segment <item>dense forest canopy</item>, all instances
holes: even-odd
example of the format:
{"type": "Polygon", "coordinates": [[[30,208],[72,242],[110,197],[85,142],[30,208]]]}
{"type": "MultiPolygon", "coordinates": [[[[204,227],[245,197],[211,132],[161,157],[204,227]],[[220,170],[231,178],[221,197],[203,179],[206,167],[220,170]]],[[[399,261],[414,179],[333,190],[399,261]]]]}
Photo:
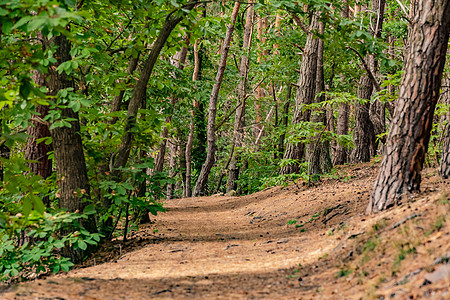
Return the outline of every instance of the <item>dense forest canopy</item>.
{"type": "Polygon", "coordinates": [[[122,234],[126,240],[127,231],[149,220],[149,215],[164,211],[163,199],[225,193],[244,195],[275,185],[310,184],[335,174],[334,165],[384,159],[367,212],[375,212],[391,206],[406,192],[420,189],[420,172],[424,165],[440,165],[444,178],[450,173],[448,116],[450,79],[445,65],[450,25],[450,5],[448,0],[391,0],[297,1],[279,0],[247,2],[176,0],[134,1],[0,0],[0,117],[1,121],[0,260],[0,278],[7,280],[42,272],[67,270],[76,262],[80,261],[102,241],[122,234]]]}

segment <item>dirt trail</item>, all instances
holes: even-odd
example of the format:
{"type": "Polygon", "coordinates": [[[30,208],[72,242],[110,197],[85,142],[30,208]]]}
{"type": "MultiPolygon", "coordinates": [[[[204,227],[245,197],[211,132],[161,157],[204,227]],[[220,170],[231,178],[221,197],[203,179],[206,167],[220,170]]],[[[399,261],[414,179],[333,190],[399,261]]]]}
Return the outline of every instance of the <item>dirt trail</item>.
{"type": "MultiPolygon", "coordinates": [[[[142,230],[132,239],[133,251],[129,252],[124,247],[123,254],[106,263],[93,265],[96,261],[91,259],[87,267],[74,270],[68,273],[19,285],[0,295],[0,299],[255,299],[365,299],[371,296],[388,294],[393,298],[403,299],[405,284],[394,286],[401,274],[411,272],[414,264],[407,265],[390,279],[382,274],[391,272],[393,262],[387,263],[385,267],[379,265],[379,261],[361,263],[360,256],[366,255],[364,246],[375,236],[389,235],[391,239],[398,233],[388,232],[373,232],[374,224],[380,223],[386,228],[408,216],[427,202],[429,206],[430,219],[443,210],[445,215],[448,211],[448,206],[435,204],[443,185],[432,173],[424,184],[427,193],[417,196],[419,200],[371,218],[363,215],[376,170],[372,163],[360,166],[342,169],[337,179],[329,179],[317,186],[309,188],[293,186],[286,188],[274,188],[244,197],[217,196],[169,200],[166,206],[170,212],[156,216],[155,224],[142,230]],[[386,277],[373,291],[373,282],[382,276],[386,277]],[[356,274],[363,274],[363,280],[356,274]]],[[[423,257],[414,256],[415,264],[422,265],[422,270],[410,277],[409,283],[417,281],[416,285],[405,292],[420,296],[432,289],[429,295],[444,299],[448,278],[435,284],[427,285],[426,289],[418,287],[428,272],[433,272],[430,266],[433,260],[449,252],[449,228],[444,219],[444,225],[435,232],[440,234],[429,244],[438,250],[423,257]]],[[[389,247],[383,248],[381,241],[372,256],[390,256],[389,247]]],[[[112,252],[122,252],[117,244],[111,247],[112,252]]],[[[422,241],[415,248],[420,249],[422,241]]]]}

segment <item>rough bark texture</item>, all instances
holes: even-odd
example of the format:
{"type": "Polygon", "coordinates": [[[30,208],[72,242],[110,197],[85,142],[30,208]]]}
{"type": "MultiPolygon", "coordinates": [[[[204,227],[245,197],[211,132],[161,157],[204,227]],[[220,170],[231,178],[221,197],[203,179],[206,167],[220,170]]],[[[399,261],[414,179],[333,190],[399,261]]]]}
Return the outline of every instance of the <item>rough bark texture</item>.
{"type": "MultiPolygon", "coordinates": [[[[289,108],[291,100],[292,89],[292,85],[289,84],[287,88],[286,100],[285,101],[283,108],[283,113],[281,117],[281,123],[285,131],[288,125],[289,109],[289,108]]],[[[279,158],[282,158],[284,151],[284,143],[286,134],[285,133],[281,134],[278,143],[278,152],[279,158]]]]}
{"type": "MultiPolygon", "coordinates": [[[[266,96],[266,91],[262,82],[256,89],[255,99],[255,124],[253,128],[253,135],[256,140],[262,133],[263,129],[263,125],[261,123],[263,118],[262,115],[262,107],[261,103],[266,96]]],[[[258,16],[257,21],[257,37],[261,44],[263,44],[267,41],[264,35],[266,28],[267,30],[268,21],[266,17],[262,17],[258,16]]],[[[260,50],[257,60],[259,64],[265,60],[268,54],[268,50],[260,50]]]]}
{"type": "MultiPolygon", "coordinates": [[[[83,201],[84,197],[89,198],[90,188],[87,175],[87,171],[80,132],[80,124],[78,114],[74,112],[71,108],[60,109],[62,119],[66,119],[70,118],[74,120],[70,122],[71,127],[59,127],[51,130],[51,134],[54,148],[54,162],[56,169],[58,187],[60,191],[59,200],[59,207],[65,209],[70,212],[82,212],[86,205],[83,201]]],[[[56,95],[60,90],[73,87],[73,82],[68,78],[64,72],[60,74],[56,71],[56,66],[49,67],[48,88],[51,95],[56,95]]],[[[57,60],[57,65],[67,61],[71,60],[70,51],[71,45],[65,36],[61,35],[56,37],[51,41],[56,47],[54,56],[57,60]]],[[[74,262],[80,262],[83,257],[83,251],[75,250],[71,248],[64,248],[63,252],[65,256],[69,256],[74,262]]],[[[81,225],[91,232],[96,232],[95,220],[92,217],[87,220],[83,220],[81,225]]]]}
{"type": "MultiPolygon", "coordinates": [[[[442,156],[440,162],[439,172],[442,177],[446,179],[450,177],[450,112],[448,112],[446,116],[447,125],[446,126],[444,139],[444,143],[442,151],[442,156]]],[[[450,74],[447,72],[446,76],[443,78],[442,85],[442,103],[450,104],[450,74]]],[[[450,66],[450,61],[447,61],[447,66],[450,66]]]]}
{"type": "MultiPolygon", "coordinates": [[[[32,174],[39,175],[44,179],[48,178],[52,173],[52,161],[48,158],[48,153],[53,150],[52,144],[47,144],[44,142],[37,143],[37,140],[44,138],[50,137],[50,131],[48,125],[40,121],[32,119],[27,129],[27,136],[28,134],[27,144],[25,150],[25,159],[33,161],[28,164],[28,165],[32,174]]],[[[36,111],[39,115],[38,116],[41,120],[48,114],[49,108],[48,106],[38,105],[36,107],[36,111]]],[[[48,197],[44,197],[43,201],[46,206],[50,205],[48,197]]],[[[39,83],[35,82],[40,85],[43,86],[46,82],[39,83]]]]}
{"type": "Polygon", "coordinates": [[[228,25],[226,35],[222,49],[220,62],[214,85],[210,96],[208,120],[207,131],[207,155],[205,163],[203,165],[192,195],[197,196],[203,193],[208,179],[209,174],[215,162],[215,156],[216,148],[215,139],[216,141],[215,132],[215,127],[217,103],[219,91],[221,86],[226,66],[227,59],[236,20],[239,10],[240,4],[239,2],[235,2],[231,18],[231,23],[228,25]]]}
{"type": "Polygon", "coordinates": [[[359,103],[355,104],[355,127],[353,131],[353,135],[355,147],[353,151],[351,160],[356,163],[369,161],[373,153],[375,145],[375,137],[374,128],[369,115],[370,104],[369,100],[371,97],[373,89],[372,83],[368,75],[363,75],[360,80],[357,95],[358,98],[367,100],[368,101],[364,104],[359,103]]]}
{"type": "MultiPolygon", "coordinates": [[[[336,130],[337,135],[348,135],[349,124],[350,106],[348,103],[341,103],[339,106],[337,123],[336,130]]],[[[345,146],[338,143],[337,142],[335,150],[333,154],[333,165],[341,165],[347,162],[347,150],[345,146]]],[[[341,14],[343,18],[349,18],[349,9],[348,0],[344,0],[343,9],[341,14]]]]}
{"type": "Polygon", "coordinates": [[[386,145],[386,150],[374,188],[370,202],[367,208],[367,213],[373,213],[387,208],[395,204],[405,192],[411,192],[419,190],[421,181],[421,172],[429,141],[435,107],[438,100],[449,37],[450,25],[450,0],[435,1],[431,0],[415,0],[411,9],[411,17],[409,49],[407,55],[399,95],[386,145]]]}
{"type": "MultiPolygon", "coordinates": [[[[328,141],[321,141],[322,133],[320,133],[313,142],[307,145],[307,156],[309,164],[309,175],[323,174],[329,171],[332,166],[330,154],[330,145],[328,141]]],[[[316,83],[316,95],[315,102],[318,103],[325,101],[325,96],[322,94],[325,90],[323,62],[324,40],[319,39],[318,48],[316,83]]],[[[324,108],[320,114],[313,115],[312,122],[317,123],[322,123],[326,130],[327,125],[326,112],[326,108],[324,108]]],[[[321,21],[319,27],[319,31],[322,35],[324,31],[324,25],[321,21]]]]}
{"type": "Polygon", "coordinates": [[[248,8],[245,27],[244,26],[243,41],[243,50],[246,54],[242,55],[240,65],[239,73],[241,80],[238,86],[238,106],[235,112],[235,120],[233,134],[232,148],[234,151],[230,153],[231,159],[228,169],[229,169],[229,174],[227,182],[227,192],[232,190],[237,191],[237,185],[236,181],[239,176],[239,169],[238,165],[240,158],[240,148],[242,144],[244,133],[243,126],[244,128],[244,120],[246,104],[245,98],[247,93],[246,86],[247,88],[247,84],[249,65],[249,61],[248,52],[250,48],[253,23],[253,6],[248,8]]]}
{"type": "MultiPolygon", "coordinates": [[[[85,160],[80,133],[80,126],[78,114],[74,112],[71,108],[60,109],[62,119],[72,118],[76,120],[71,122],[71,127],[59,127],[52,130],[51,133],[54,149],[54,161],[57,173],[58,181],[58,186],[60,190],[59,204],[61,208],[66,209],[71,212],[83,210],[84,206],[81,200],[84,194],[89,195],[89,187],[85,160]]],[[[73,82],[68,78],[64,72],[60,74],[56,71],[56,68],[49,68],[48,88],[51,95],[56,95],[58,91],[67,88],[73,87],[73,82]]],[[[70,50],[70,44],[64,35],[53,38],[53,42],[57,48],[55,51],[55,57],[58,65],[71,59],[69,54],[70,50]]]]}
{"type": "MultiPolygon", "coordinates": [[[[319,39],[315,37],[313,31],[317,31],[319,27],[318,14],[314,13],[311,19],[311,23],[309,27],[310,32],[308,33],[306,43],[304,49],[297,87],[297,92],[295,100],[295,110],[292,122],[294,124],[310,120],[310,110],[303,111],[303,105],[311,104],[314,100],[315,94],[315,87],[317,67],[317,54],[319,39]]],[[[302,159],[304,151],[304,144],[302,143],[295,144],[289,143],[284,154],[283,159],[293,159],[298,160],[302,159]]],[[[289,174],[299,172],[299,167],[297,163],[293,163],[283,167],[280,172],[282,174],[289,174]]]]}
{"type": "MultiPolygon", "coordinates": [[[[376,154],[376,134],[384,132],[384,106],[380,103],[374,105],[374,112],[371,119],[370,109],[372,104],[368,101],[364,104],[357,103],[355,106],[355,127],[353,133],[355,147],[352,154],[352,161],[356,163],[369,161],[371,157],[376,154]],[[375,127],[372,121],[375,120],[375,127]]],[[[370,100],[374,87],[374,83],[378,87],[376,80],[372,75],[376,73],[376,60],[372,55],[368,55],[366,59],[369,70],[366,70],[365,74],[361,77],[357,96],[361,99],[370,100]]],[[[384,15],[385,0],[372,0],[373,22],[370,22],[376,27],[372,29],[372,35],[379,38],[381,37],[382,27],[384,15]]]]}

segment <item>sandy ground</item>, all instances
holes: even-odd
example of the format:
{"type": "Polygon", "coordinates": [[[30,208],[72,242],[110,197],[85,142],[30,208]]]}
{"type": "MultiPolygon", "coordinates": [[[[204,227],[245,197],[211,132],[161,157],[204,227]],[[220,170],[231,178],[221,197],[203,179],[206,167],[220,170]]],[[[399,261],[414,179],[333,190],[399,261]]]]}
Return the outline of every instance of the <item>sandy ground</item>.
{"type": "Polygon", "coordinates": [[[132,236],[131,242],[121,245],[119,240],[104,247],[102,255],[92,258],[82,267],[66,273],[13,286],[0,294],[1,299],[267,299],[449,299],[450,271],[448,260],[450,253],[449,208],[446,183],[441,180],[433,169],[426,170],[422,193],[406,199],[403,204],[375,216],[364,216],[377,167],[372,163],[363,165],[341,168],[335,178],[330,178],[312,187],[301,186],[277,187],[243,197],[216,196],[167,200],[168,212],[157,216],[154,223],[143,228],[132,236]],[[110,261],[100,264],[108,256],[110,261]]]}

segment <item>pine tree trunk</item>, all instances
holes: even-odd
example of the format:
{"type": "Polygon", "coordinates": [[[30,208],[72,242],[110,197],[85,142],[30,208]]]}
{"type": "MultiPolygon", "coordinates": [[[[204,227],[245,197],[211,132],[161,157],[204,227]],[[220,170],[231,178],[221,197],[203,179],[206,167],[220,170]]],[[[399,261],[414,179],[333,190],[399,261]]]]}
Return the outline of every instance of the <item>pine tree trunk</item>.
{"type": "MultiPolygon", "coordinates": [[[[255,124],[253,128],[253,137],[259,141],[258,137],[262,134],[263,129],[263,125],[261,123],[263,118],[262,115],[262,102],[266,96],[266,91],[262,82],[256,89],[255,100],[255,124]]],[[[264,34],[268,24],[266,17],[262,17],[258,16],[257,19],[257,36],[260,43],[263,44],[267,41],[264,34]]],[[[266,58],[268,54],[268,50],[260,50],[257,60],[258,64],[261,64],[266,58]]]]}
{"type": "Polygon", "coordinates": [[[355,147],[352,153],[352,162],[357,163],[370,161],[371,156],[374,154],[375,140],[375,135],[373,125],[370,119],[369,111],[370,107],[369,99],[371,98],[373,87],[372,83],[368,75],[363,75],[361,78],[357,93],[358,98],[367,100],[368,101],[364,104],[359,103],[355,104],[355,126],[353,133],[355,147]]]}
{"type": "Polygon", "coordinates": [[[366,212],[371,213],[383,210],[395,204],[402,196],[406,192],[410,193],[419,190],[421,181],[421,172],[430,137],[435,107],[438,100],[449,37],[450,25],[450,0],[415,0],[412,5],[411,16],[409,50],[407,54],[399,95],[386,145],[386,150],[368,207],[366,212]]]}
{"type": "MultiPolygon", "coordinates": [[[[341,103],[339,106],[337,123],[336,132],[337,135],[347,135],[349,127],[350,105],[347,103],[341,103]]],[[[333,165],[342,165],[346,163],[348,158],[347,155],[347,150],[345,146],[338,143],[336,143],[336,149],[333,154],[333,165]]],[[[348,0],[344,0],[343,10],[341,14],[343,18],[349,18],[349,9],[348,0]]]]}
{"type": "Polygon", "coordinates": [[[240,4],[239,2],[235,2],[231,18],[231,22],[228,26],[225,39],[222,47],[221,58],[215,81],[216,81],[213,87],[210,98],[207,131],[207,155],[206,160],[202,167],[202,169],[195,186],[193,194],[194,196],[198,196],[204,192],[209,174],[215,162],[215,158],[216,146],[215,141],[216,139],[215,134],[217,101],[220,88],[223,78],[226,66],[226,63],[236,20],[239,10],[240,4]]]}
{"type": "MultiPolygon", "coordinates": [[[[313,32],[317,31],[319,27],[318,14],[314,13],[311,19],[311,23],[309,27],[310,32],[308,33],[302,60],[297,87],[297,92],[295,100],[295,110],[292,122],[294,124],[310,120],[310,111],[308,110],[303,111],[303,105],[311,104],[314,100],[315,94],[315,89],[317,66],[317,62],[318,38],[314,36],[313,32]]],[[[304,148],[304,144],[302,143],[295,144],[289,143],[284,154],[283,159],[293,159],[298,161],[303,158],[304,148]]],[[[299,165],[296,163],[292,163],[283,167],[280,172],[282,174],[286,174],[297,173],[299,170],[299,165]]]]}
{"type": "Polygon", "coordinates": [[[243,36],[243,50],[245,54],[241,56],[241,60],[239,74],[241,78],[238,88],[238,96],[239,102],[235,114],[235,120],[233,133],[232,148],[234,151],[230,152],[231,158],[229,169],[229,174],[227,184],[227,192],[233,191],[237,191],[237,182],[239,175],[239,169],[238,164],[240,160],[240,148],[242,144],[244,133],[243,127],[245,122],[244,120],[246,105],[247,84],[249,65],[249,59],[248,54],[251,44],[251,39],[253,24],[253,6],[250,6],[247,11],[246,21],[243,36]]]}
{"type": "MultiPolygon", "coordinates": [[[[352,161],[355,163],[365,162],[370,161],[370,158],[375,155],[377,146],[376,141],[376,134],[378,133],[384,132],[384,108],[381,104],[375,104],[375,118],[371,118],[370,110],[371,106],[370,101],[374,87],[374,83],[371,79],[367,70],[361,78],[357,97],[368,102],[364,104],[357,103],[355,106],[355,127],[353,132],[355,148],[352,154],[352,161]],[[375,119],[376,125],[371,121],[375,119]],[[381,109],[377,106],[381,105],[381,109]]],[[[376,18],[373,23],[375,27],[372,30],[372,35],[378,38],[382,37],[381,36],[384,14],[385,0],[372,0],[372,9],[376,18]]],[[[366,60],[372,74],[376,73],[377,64],[376,59],[371,55],[367,55],[366,60]]]]}
{"type": "MultiPolygon", "coordinates": [[[[443,121],[446,121],[447,123],[445,130],[444,143],[442,151],[442,156],[440,162],[439,172],[442,177],[446,179],[450,177],[450,112],[448,112],[443,121]]],[[[449,105],[450,103],[450,75],[448,71],[442,81],[442,98],[443,96],[442,103],[449,105]]],[[[450,61],[447,61],[447,67],[450,67],[450,61]]],[[[447,53],[448,56],[450,53],[447,53]]]]}
{"type": "MultiPolygon", "coordinates": [[[[309,175],[323,174],[329,171],[332,166],[330,154],[330,145],[328,141],[321,141],[323,135],[320,133],[313,142],[307,145],[307,155],[309,163],[309,175]]],[[[319,38],[317,63],[316,86],[316,95],[315,102],[318,103],[325,101],[325,96],[322,94],[325,90],[323,62],[324,41],[320,39],[319,38]]],[[[325,107],[320,114],[313,115],[312,122],[317,123],[322,123],[326,129],[327,126],[326,111],[325,107]]],[[[319,31],[322,35],[324,31],[324,25],[321,21],[319,27],[319,31]]]]}
{"type": "MultiPolygon", "coordinates": [[[[281,121],[283,128],[283,130],[287,130],[286,129],[288,125],[288,117],[292,91],[292,85],[288,83],[286,98],[283,108],[283,114],[281,117],[281,121]]],[[[284,131],[280,136],[278,143],[278,153],[280,160],[283,156],[284,150],[284,143],[286,135],[284,131]]]]}

